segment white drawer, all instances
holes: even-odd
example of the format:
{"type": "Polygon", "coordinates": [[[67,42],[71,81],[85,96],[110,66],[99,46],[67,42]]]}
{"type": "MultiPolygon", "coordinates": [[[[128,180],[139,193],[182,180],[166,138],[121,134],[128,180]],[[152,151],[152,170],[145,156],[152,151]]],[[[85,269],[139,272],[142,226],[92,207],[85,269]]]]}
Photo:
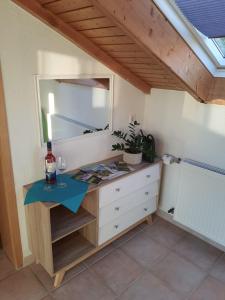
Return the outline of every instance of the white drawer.
{"type": "Polygon", "coordinates": [[[108,205],[105,206],[100,208],[99,217],[99,227],[100,227],[105,224],[110,222],[120,216],[124,214],[133,208],[149,200],[153,197],[158,195],[159,185],[159,181],[156,181],[124,197],[114,201],[108,205]]]}
{"type": "Polygon", "coordinates": [[[124,178],[118,180],[99,189],[99,207],[102,207],[110,203],[131,193],[134,191],[139,189],[155,181],[159,180],[160,176],[160,167],[159,163],[149,167],[145,169],[129,175],[124,178]]]}
{"type": "Polygon", "coordinates": [[[122,215],[111,222],[99,228],[99,239],[98,244],[100,245],[111,239],[118,234],[143,218],[156,211],[156,209],[157,197],[155,197],[143,203],[137,207],[135,207],[126,214],[122,215]]]}

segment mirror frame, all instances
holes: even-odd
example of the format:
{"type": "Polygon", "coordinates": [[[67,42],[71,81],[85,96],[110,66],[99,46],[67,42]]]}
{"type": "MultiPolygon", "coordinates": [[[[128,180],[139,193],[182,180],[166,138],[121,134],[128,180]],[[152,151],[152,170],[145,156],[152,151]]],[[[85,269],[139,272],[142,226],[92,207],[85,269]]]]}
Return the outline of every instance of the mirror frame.
{"type": "Polygon", "coordinates": [[[79,75],[35,75],[36,94],[38,118],[39,128],[40,141],[42,146],[47,145],[44,141],[43,133],[42,118],[41,109],[40,88],[40,83],[39,85],[40,80],[44,80],[65,79],[80,79],[101,78],[108,78],[109,80],[110,92],[109,102],[110,100],[109,107],[109,129],[104,130],[96,132],[84,134],[79,136],[76,136],[69,138],[54,140],[51,141],[55,144],[62,143],[69,141],[81,139],[91,137],[103,135],[108,135],[112,133],[113,129],[113,111],[114,89],[114,76],[112,75],[98,74],[81,74],[79,75]]]}

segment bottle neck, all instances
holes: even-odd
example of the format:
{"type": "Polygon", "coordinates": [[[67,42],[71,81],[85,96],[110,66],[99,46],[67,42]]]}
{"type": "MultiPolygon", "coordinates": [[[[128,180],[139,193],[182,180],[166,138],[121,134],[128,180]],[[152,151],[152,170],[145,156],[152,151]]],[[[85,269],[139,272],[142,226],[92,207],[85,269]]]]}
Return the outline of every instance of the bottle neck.
{"type": "Polygon", "coordinates": [[[47,149],[47,153],[50,154],[52,154],[52,150],[51,149],[47,149]]]}

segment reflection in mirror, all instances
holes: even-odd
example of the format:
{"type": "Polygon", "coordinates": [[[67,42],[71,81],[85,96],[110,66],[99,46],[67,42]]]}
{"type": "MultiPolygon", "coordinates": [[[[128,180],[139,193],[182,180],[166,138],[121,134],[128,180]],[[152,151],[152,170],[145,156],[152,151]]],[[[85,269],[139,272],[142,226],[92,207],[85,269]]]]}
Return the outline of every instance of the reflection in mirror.
{"type": "Polygon", "coordinates": [[[53,141],[62,140],[100,131],[112,129],[111,118],[111,114],[112,110],[111,103],[112,94],[110,78],[79,78],[75,79],[39,79],[38,82],[39,91],[40,114],[42,133],[42,141],[53,140],[53,141]]]}

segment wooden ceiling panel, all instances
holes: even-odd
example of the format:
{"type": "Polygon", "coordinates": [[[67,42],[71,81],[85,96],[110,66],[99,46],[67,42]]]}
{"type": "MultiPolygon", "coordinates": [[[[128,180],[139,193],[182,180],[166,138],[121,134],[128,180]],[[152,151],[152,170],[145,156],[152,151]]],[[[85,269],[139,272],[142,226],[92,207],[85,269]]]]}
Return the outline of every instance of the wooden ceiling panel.
{"type": "Polygon", "coordinates": [[[91,38],[100,37],[109,37],[118,36],[122,36],[124,35],[122,31],[119,28],[115,27],[106,27],[108,28],[104,28],[92,29],[79,31],[87,37],[91,38]]]}
{"type": "Polygon", "coordinates": [[[65,12],[61,12],[61,13],[57,15],[64,21],[68,23],[90,19],[101,17],[105,17],[104,16],[99,10],[92,6],[89,7],[81,8],[82,9],[73,10],[65,12]]]}
{"type": "Polygon", "coordinates": [[[118,58],[149,58],[149,56],[145,53],[142,51],[127,51],[121,52],[117,51],[119,52],[112,52],[111,55],[112,57],[120,59],[118,58]]]}
{"type": "Polygon", "coordinates": [[[180,88],[176,85],[172,85],[160,84],[161,83],[152,85],[152,88],[162,89],[171,90],[182,91],[185,89],[181,88],[180,88]]]}
{"type": "Polygon", "coordinates": [[[144,50],[159,60],[168,69],[170,74],[173,74],[178,86],[192,94],[197,100],[207,103],[211,101],[211,95],[216,94],[212,92],[212,89],[218,89],[218,84],[213,84],[216,80],[203,64],[184,40],[169,22],[152,0],[141,0],[137,1],[133,0],[116,0],[112,1],[108,0],[92,0],[93,4],[98,8],[121,29],[130,37],[144,50]]]}
{"type": "Polygon", "coordinates": [[[67,38],[75,44],[97,60],[104,64],[114,72],[118,74],[123,78],[145,93],[149,93],[151,87],[149,83],[147,83],[138,76],[133,73],[128,69],[122,66],[122,64],[117,62],[113,57],[109,55],[88,38],[80,31],[77,30],[71,25],[62,20],[60,16],[55,14],[35,0],[12,0],[16,3],[49,26],[67,38]]]}
{"type": "Polygon", "coordinates": [[[87,0],[60,0],[48,3],[47,3],[43,6],[48,9],[49,9],[54,13],[59,14],[64,12],[68,12],[70,11],[79,9],[87,7],[92,6],[92,5],[91,1],[87,0]]]}
{"type": "MultiPolygon", "coordinates": [[[[161,79],[165,79],[169,82],[170,81],[172,81],[171,76],[170,78],[169,76],[163,74],[159,74],[151,73],[153,74],[141,75],[141,76],[144,80],[149,81],[154,80],[152,81],[156,80],[160,81],[161,79]]],[[[175,80],[173,80],[173,82],[175,82],[175,80]]]]}
{"type": "Polygon", "coordinates": [[[107,17],[97,8],[92,5],[92,1],[70,0],[59,0],[57,1],[45,2],[43,6],[47,10],[54,14],[73,28],[88,38],[100,48],[103,50],[117,62],[122,66],[140,78],[144,82],[148,82],[149,88],[151,85],[151,80],[154,84],[162,77],[157,77],[164,75],[164,82],[167,77],[169,82],[170,75],[157,59],[156,59],[149,54],[145,53],[142,48],[138,45],[117,26],[115,24],[112,20],[107,17]],[[139,61],[134,61],[134,58],[139,59],[139,61]],[[145,76],[152,76],[150,77],[142,78],[145,76]],[[122,59],[128,59],[127,61],[122,59]],[[156,77],[153,77],[155,73],[156,77]]]}
{"type": "Polygon", "coordinates": [[[114,25],[108,18],[104,17],[99,17],[97,18],[90,19],[74,22],[72,22],[71,25],[74,26],[75,29],[80,30],[96,29],[101,28],[109,27],[113,27],[114,25]]]}
{"type": "Polygon", "coordinates": [[[41,4],[46,4],[56,2],[59,0],[39,0],[37,1],[41,4]]]}
{"type": "Polygon", "coordinates": [[[118,52],[123,51],[138,51],[139,49],[139,47],[135,44],[123,44],[119,45],[100,45],[100,47],[108,52],[115,52],[120,51],[118,52]]]}
{"type": "Polygon", "coordinates": [[[126,64],[126,66],[131,68],[135,70],[161,70],[165,72],[166,74],[166,72],[160,65],[153,63],[155,64],[150,64],[134,63],[124,63],[125,66],[126,64]]]}
{"type": "Polygon", "coordinates": [[[116,45],[129,44],[133,44],[133,42],[129,37],[125,36],[113,36],[111,37],[98,37],[92,38],[92,41],[99,45],[116,45]]]}
{"type": "Polygon", "coordinates": [[[155,64],[155,62],[152,58],[148,57],[117,57],[117,60],[121,62],[122,63],[141,63],[152,64],[150,65],[155,64]]]}
{"type": "MultiPolygon", "coordinates": [[[[188,91],[199,100],[207,101],[209,92],[205,89],[210,89],[212,85],[212,77],[199,60],[154,4],[152,0],[78,0],[12,0],[71,40],[83,49],[144,92],[148,92],[151,87],[165,88],[188,91]]],[[[220,84],[214,84],[213,87],[218,88],[220,84]]],[[[210,95],[216,94],[211,91],[210,95]]]]}

